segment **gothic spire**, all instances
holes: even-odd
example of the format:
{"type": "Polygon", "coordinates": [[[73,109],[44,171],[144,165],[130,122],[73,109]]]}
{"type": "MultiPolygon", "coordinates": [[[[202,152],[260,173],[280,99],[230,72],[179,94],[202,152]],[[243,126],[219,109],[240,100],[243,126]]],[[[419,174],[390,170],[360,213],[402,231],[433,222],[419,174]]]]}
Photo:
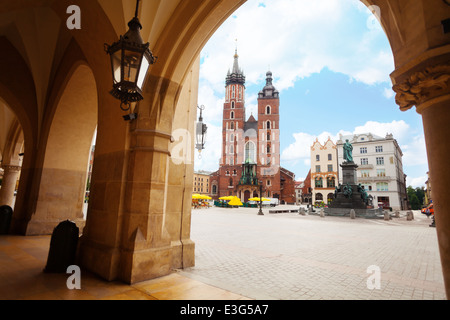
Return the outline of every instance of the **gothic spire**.
{"type": "Polygon", "coordinates": [[[233,67],[231,73],[232,74],[228,73],[226,79],[226,84],[227,86],[231,84],[239,84],[244,85],[245,83],[245,77],[243,72],[239,67],[239,56],[237,52],[237,47],[235,50],[233,67]]]}

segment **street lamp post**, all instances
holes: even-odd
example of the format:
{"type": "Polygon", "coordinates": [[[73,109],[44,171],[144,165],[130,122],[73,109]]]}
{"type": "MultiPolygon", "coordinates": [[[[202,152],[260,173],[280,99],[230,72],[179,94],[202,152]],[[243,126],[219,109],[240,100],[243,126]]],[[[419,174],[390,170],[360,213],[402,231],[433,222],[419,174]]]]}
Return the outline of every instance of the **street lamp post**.
{"type": "Polygon", "coordinates": [[[258,215],[264,215],[262,211],[262,182],[263,184],[262,179],[260,182],[259,180],[260,194],[259,209],[258,215]]]}

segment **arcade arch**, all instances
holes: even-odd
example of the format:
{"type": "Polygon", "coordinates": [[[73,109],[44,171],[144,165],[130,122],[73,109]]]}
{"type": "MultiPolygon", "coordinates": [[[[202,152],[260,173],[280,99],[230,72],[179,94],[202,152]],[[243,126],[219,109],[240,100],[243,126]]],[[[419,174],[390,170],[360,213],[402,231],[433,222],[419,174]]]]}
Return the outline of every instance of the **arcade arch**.
{"type": "MultiPolygon", "coordinates": [[[[188,203],[192,164],[170,165],[171,134],[176,123],[193,135],[194,129],[187,120],[195,119],[196,101],[195,94],[198,90],[198,58],[201,48],[218,27],[242,4],[245,0],[171,1],[145,1],[141,3],[140,18],[144,25],[142,34],[160,60],[151,68],[144,90],[144,100],[135,107],[139,118],[132,123],[124,123],[116,100],[109,96],[111,77],[109,62],[102,53],[103,44],[113,42],[126,31],[126,23],[133,14],[135,1],[127,0],[106,1],[77,0],[83,16],[81,30],[67,30],[64,23],[67,18],[66,9],[73,1],[59,0],[32,3],[11,2],[0,4],[0,43],[0,95],[15,113],[23,130],[25,152],[12,229],[13,233],[26,234],[30,223],[36,228],[45,208],[45,182],[51,170],[62,169],[55,153],[58,139],[52,141],[54,126],[47,124],[53,113],[47,103],[56,97],[62,76],[57,72],[64,66],[72,66],[82,58],[90,68],[97,88],[98,130],[89,211],[80,246],[80,260],[83,266],[109,280],[118,279],[131,283],[167,274],[174,265],[190,266],[194,263],[194,245],[190,240],[190,205],[175,207],[173,203],[188,203]],[[23,17],[32,18],[25,29],[23,17]],[[43,30],[36,27],[43,24],[50,27],[43,30]]],[[[397,102],[403,111],[415,107],[422,116],[433,188],[437,230],[447,291],[450,292],[450,252],[447,241],[450,231],[450,212],[446,200],[447,182],[450,178],[447,161],[450,151],[440,140],[450,135],[448,106],[450,102],[450,35],[442,31],[442,21],[450,17],[450,7],[443,1],[418,0],[407,4],[398,0],[361,0],[366,6],[377,5],[381,13],[381,22],[392,48],[396,69],[391,75],[397,102]]],[[[67,174],[77,171],[78,165],[68,163],[67,174]]],[[[60,119],[58,108],[54,119],[60,119]]]]}

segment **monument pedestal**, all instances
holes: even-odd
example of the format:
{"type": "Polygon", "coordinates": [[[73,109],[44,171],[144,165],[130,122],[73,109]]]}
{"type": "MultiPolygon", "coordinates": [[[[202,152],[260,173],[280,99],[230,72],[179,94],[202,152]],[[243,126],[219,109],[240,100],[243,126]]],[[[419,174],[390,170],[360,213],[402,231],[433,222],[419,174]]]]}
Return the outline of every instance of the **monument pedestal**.
{"type": "Polygon", "coordinates": [[[373,218],[378,218],[382,217],[382,209],[373,209],[369,207],[369,199],[367,194],[365,191],[357,182],[356,170],[358,166],[353,162],[345,162],[341,165],[343,177],[343,183],[336,187],[334,200],[325,209],[325,214],[332,216],[350,216],[350,211],[354,209],[356,217],[373,218]]]}

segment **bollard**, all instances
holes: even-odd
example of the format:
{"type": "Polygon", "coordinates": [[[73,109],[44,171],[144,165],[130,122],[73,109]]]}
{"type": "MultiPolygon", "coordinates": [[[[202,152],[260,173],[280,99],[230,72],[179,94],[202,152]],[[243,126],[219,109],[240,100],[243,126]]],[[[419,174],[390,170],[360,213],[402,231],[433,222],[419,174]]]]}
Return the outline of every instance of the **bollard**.
{"type": "Polygon", "coordinates": [[[74,222],[67,220],[60,223],[54,228],[51,239],[49,252],[46,266],[43,272],[52,273],[66,273],[68,266],[75,264],[79,232],[79,229],[74,222]]]}
{"type": "Polygon", "coordinates": [[[406,217],[407,217],[407,221],[410,221],[414,219],[413,217],[413,213],[412,211],[408,211],[406,217]]]}
{"type": "Polygon", "coordinates": [[[306,211],[305,208],[301,207],[299,209],[299,214],[305,216],[306,215],[306,211]]]}
{"type": "Polygon", "coordinates": [[[350,212],[350,217],[351,219],[355,219],[356,217],[356,213],[354,209],[351,209],[350,212]]]}
{"type": "Polygon", "coordinates": [[[390,216],[389,212],[385,211],[384,214],[384,220],[390,220],[390,216]]]}
{"type": "Polygon", "coordinates": [[[321,218],[325,217],[324,209],[322,208],[321,207],[320,213],[320,217],[323,217],[321,218]]]}
{"type": "Polygon", "coordinates": [[[7,205],[4,205],[0,206],[0,234],[8,234],[11,222],[13,211],[11,207],[7,205]]]}

